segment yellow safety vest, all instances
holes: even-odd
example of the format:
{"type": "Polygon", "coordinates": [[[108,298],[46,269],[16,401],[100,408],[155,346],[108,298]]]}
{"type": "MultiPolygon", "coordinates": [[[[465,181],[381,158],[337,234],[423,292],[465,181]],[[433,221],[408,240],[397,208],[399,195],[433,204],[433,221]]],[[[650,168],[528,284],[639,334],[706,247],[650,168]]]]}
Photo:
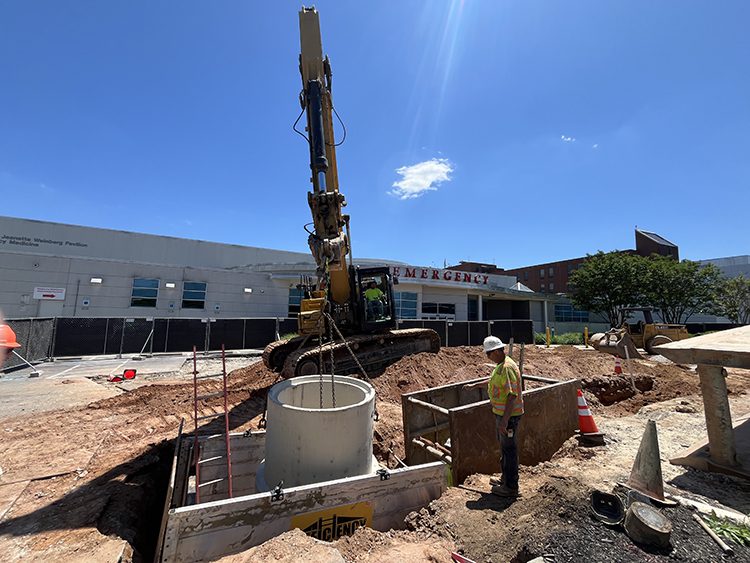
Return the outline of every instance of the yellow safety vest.
{"type": "Polygon", "coordinates": [[[520,373],[517,365],[513,359],[507,356],[502,364],[498,364],[494,369],[488,384],[488,394],[491,402],[493,413],[502,416],[505,412],[505,407],[508,395],[513,395],[517,396],[510,416],[518,416],[524,414],[524,408],[520,380],[520,373]]]}

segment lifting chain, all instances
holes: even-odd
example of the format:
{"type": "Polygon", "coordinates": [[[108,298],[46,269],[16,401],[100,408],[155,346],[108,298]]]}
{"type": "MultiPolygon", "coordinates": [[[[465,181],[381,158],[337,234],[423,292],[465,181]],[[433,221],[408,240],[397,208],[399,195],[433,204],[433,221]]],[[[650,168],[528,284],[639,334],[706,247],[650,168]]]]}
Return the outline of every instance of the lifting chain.
{"type": "Polygon", "coordinates": [[[319,387],[319,391],[320,409],[323,409],[323,385],[324,387],[323,378],[323,327],[322,322],[319,327],[319,331],[318,335],[319,339],[318,354],[319,387]]]}
{"type": "Polygon", "coordinates": [[[336,409],[335,381],[335,369],[334,356],[335,350],[333,332],[333,320],[331,316],[327,314],[328,323],[329,329],[329,338],[330,354],[331,358],[330,362],[331,368],[331,381],[332,403],[332,407],[336,409]]]}
{"type": "MultiPolygon", "coordinates": [[[[371,385],[373,384],[359,360],[347,341],[342,334],[329,313],[324,313],[329,323],[332,332],[334,328],[338,336],[342,341],[344,345],[356,363],[365,381],[371,385]]],[[[376,405],[374,413],[374,418],[377,422],[379,416],[376,405]]],[[[330,340],[333,342],[332,335],[330,340]]]]}
{"type": "MultiPolygon", "coordinates": [[[[324,392],[323,369],[324,365],[323,358],[323,342],[325,323],[325,319],[327,315],[326,311],[328,307],[328,301],[326,297],[322,309],[323,315],[320,317],[318,325],[318,336],[319,340],[318,353],[319,390],[320,409],[323,409],[324,404],[324,400],[323,396],[324,392]]],[[[323,277],[323,285],[326,289],[326,296],[329,289],[330,278],[329,267],[329,262],[326,258],[323,277]]],[[[333,368],[332,370],[332,390],[333,388],[333,368]]],[[[333,356],[333,349],[331,353],[333,356]]]]}

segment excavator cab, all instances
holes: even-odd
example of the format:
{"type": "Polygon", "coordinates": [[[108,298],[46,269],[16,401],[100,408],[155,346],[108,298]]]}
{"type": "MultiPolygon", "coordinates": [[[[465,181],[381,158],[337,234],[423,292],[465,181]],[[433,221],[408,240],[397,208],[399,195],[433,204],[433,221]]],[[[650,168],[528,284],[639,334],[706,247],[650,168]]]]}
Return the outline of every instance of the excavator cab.
{"type": "Polygon", "coordinates": [[[353,292],[360,297],[358,301],[359,305],[357,313],[358,321],[361,331],[366,333],[379,331],[385,329],[394,328],[396,324],[395,308],[393,296],[393,287],[391,275],[387,267],[379,268],[356,268],[356,287],[353,292]]]}

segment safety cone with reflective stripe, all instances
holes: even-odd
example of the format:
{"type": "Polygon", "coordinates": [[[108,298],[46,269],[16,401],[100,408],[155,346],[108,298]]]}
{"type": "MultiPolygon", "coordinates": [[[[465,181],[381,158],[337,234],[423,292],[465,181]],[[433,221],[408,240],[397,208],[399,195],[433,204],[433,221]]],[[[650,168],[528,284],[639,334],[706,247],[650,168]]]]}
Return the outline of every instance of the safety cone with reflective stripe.
{"type": "Polygon", "coordinates": [[[579,439],[582,445],[604,445],[604,434],[599,432],[590,410],[580,389],[578,389],[577,394],[579,429],[580,430],[579,439]]]}
{"type": "Polygon", "coordinates": [[[618,375],[623,373],[621,365],[621,361],[619,357],[615,357],[615,359],[614,374],[618,375]]]}
{"type": "Polygon", "coordinates": [[[579,428],[582,433],[586,434],[595,433],[600,433],[596,425],[591,412],[580,389],[578,389],[577,392],[578,416],[579,422],[579,428]]]}

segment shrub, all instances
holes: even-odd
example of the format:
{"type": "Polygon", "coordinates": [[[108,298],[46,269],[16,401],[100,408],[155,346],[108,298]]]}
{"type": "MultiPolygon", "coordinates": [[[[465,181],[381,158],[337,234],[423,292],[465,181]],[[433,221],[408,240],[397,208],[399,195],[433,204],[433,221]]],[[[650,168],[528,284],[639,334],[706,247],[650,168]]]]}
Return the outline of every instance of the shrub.
{"type": "MultiPolygon", "coordinates": [[[[551,336],[551,344],[562,345],[583,345],[583,333],[571,332],[570,333],[556,334],[551,336]]],[[[544,345],[546,344],[546,338],[545,333],[535,333],[534,338],[535,344],[544,345]]]]}

